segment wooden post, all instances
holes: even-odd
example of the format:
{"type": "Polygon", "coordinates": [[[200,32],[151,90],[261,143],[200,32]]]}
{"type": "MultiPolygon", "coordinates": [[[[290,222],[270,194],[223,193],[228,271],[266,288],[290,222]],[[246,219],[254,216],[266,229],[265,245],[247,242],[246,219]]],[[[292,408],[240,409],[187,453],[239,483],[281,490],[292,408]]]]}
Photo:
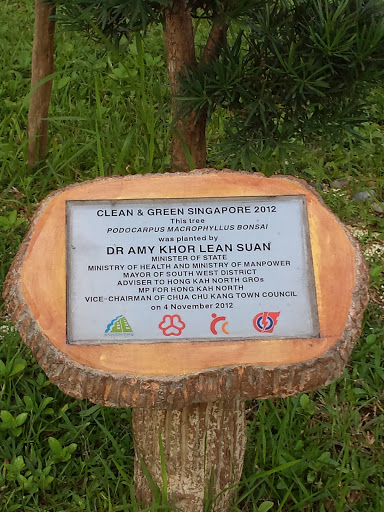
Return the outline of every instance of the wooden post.
{"type": "Polygon", "coordinates": [[[54,65],[54,34],[55,24],[51,17],[55,12],[55,8],[54,4],[41,1],[42,0],[35,0],[35,27],[32,60],[32,78],[31,83],[32,93],[28,117],[28,152],[27,159],[29,165],[34,165],[37,161],[45,156],[47,147],[48,125],[47,119],[49,107],[52,85],[52,79],[34,89],[35,86],[42,80],[53,73],[54,65]]]}
{"type": "Polygon", "coordinates": [[[154,482],[162,489],[163,481],[160,447],[161,442],[164,449],[164,458],[167,480],[167,488],[168,500],[181,511],[186,512],[204,511],[204,499],[210,497],[214,503],[214,511],[228,511],[234,488],[224,491],[241,479],[246,441],[245,408],[242,399],[232,399],[200,404],[194,404],[178,410],[168,410],[133,408],[133,427],[135,443],[135,486],[137,499],[148,505],[153,499],[147,478],[142,469],[143,464],[154,482]]]}

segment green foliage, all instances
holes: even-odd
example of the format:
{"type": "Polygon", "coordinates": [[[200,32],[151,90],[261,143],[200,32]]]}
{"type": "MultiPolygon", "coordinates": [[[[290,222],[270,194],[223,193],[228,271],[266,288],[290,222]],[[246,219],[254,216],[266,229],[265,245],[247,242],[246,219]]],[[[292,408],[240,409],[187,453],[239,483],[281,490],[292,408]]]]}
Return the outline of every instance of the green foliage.
{"type": "Polygon", "coordinates": [[[69,444],[67,447],[63,447],[59,440],[58,440],[53,437],[49,437],[48,440],[49,446],[52,453],[52,460],[55,462],[64,462],[68,461],[71,457],[72,453],[76,450],[78,444],[74,443],[69,444]]]}
{"type": "MultiPolygon", "coordinates": [[[[152,23],[163,23],[165,8],[172,4],[172,0],[52,0],[59,8],[58,13],[55,18],[71,30],[80,30],[91,31],[96,27],[117,44],[123,36],[127,37],[133,32],[141,31],[145,32],[152,23]]],[[[187,6],[191,11],[193,17],[199,19],[213,19],[219,15],[231,18],[239,16],[247,5],[247,0],[226,0],[222,2],[215,0],[187,0],[187,6]]]]}
{"type": "Polygon", "coordinates": [[[184,81],[184,96],[179,99],[184,103],[184,112],[207,110],[210,116],[215,109],[224,109],[231,114],[226,129],[228,137],[223,154],[225,158],[239,159],[249,168],[261,162],[257,155],[270,154],[277,146],[284,147],[285,143],[319,139],[321,135],[338,140],[366,120],[366,99],[373,83],[382,84],[384,69],[384,5],[381,1],[329,0],[321,2],[315,0],[275,1],[255,2],[241,18],[241,30],[233,30],[237,35],[232,43],[228,42],[219,60],[208,67],[200,65],[196,70],[189,70],[184,81]]]}
{"type": "Polygon", "coordinates": [[[8,410],[2,410],[0,413],[1,421],[0,426],[0,430],[5,430],[10,432],[13,436],[17,437],[21,434],[22,430],[21,426],[24,424],[28,417],[28,413],[24,413],[18,414],[15,418],[8,410]]]}
{"type": "Polygon", "coordinates": [[[21,345],[19,337],[10,327],[8,323],[2,322],[0,330],[0,358],[7,371],[0,372],[0,475],[0,510],[15,510],[41,512],[74,512],[90,510],[107,511],[139,510],[129,505],[129,488],[132,484],[133,460],[133,445],[130,424],[130,411],[103,409],[98,406],[73,400],[63,394],[50,384],[25,347],[21,345]]]}
{"type": "MultiPolygon", "coordinates": [[[[0,253],[5,254],[8,252],[14,253],[19,246],[24,232],[25,219],[19,216],[16,210],[13,209],[6,212],[5,215],[0,215],[0,253]]],[[[4,270],[0,269],[0,279],[3,280],[5,276],[4,270]]],[[[2,370],[1,367],[1,360],[0,363],[0,374],[2,370]]]]}
{"type": "Polygon", "coordinates": [[[159,20],[162,8],[171,2],[168,0],[158,0],[154,1],[140,0],[105,0],[102,2],[95,0],[53,0],[60,8],[56,19],[69,29],[74,30],[84,30],[88,31],[94,26],[98,27],[106,36],[111,37],[117,44],[124,35],[126,38],[129,33],[147,29],[147,26],[154,22],[159,20]]]}
{"type": "MultiPolygon", "coordinates": [[[[223,2],[191,0],[188,4],[195,19],[196,44],[204,48],[210,25],[219,24],[228,35],[217,61],[206,64],[203,59],[197,67],[186,69],[182,79],[183,91],[179,97],[178,116],[189,116],[193,110],[199,115],[208,114],[209,120],[217,109],[225,112],[225,135],[218,146],[220,156],[226,160],[230,159],[232,168],[238,165],[248,168],[259,166],[264,156],[269,158],[276,149],[283,151],[310,141],[328,139],[339,142],[348,132],[358,138],[356,127],[367,120],[367,97],[374,84],[382,84],[384,69],[384,3],[380,0],[325,0],[243,0],[239,2],[228,0],[223,2]]],[[[55,0],[59,7],[57,19],[68,27],[89,30],[108,45],[107,36],[116,43],[135,32],[147,33],[148,25],[161,23],[169,0],[155,1],[144,0],[136,1],[107,0],[103,2],[71,0],[55,0]]],[[[113,71],[115,77],[125,77],[129,71],[120,67],[113,71]]],[[[60,85],[65,85],[67,81],[64,77],[60,85]]]]}
{"type": "Polygon", "coordinates": [[[342,377],[328,387],[315,393],[290,398],[254,402],[248,412],[250,440],[246,457],[245,475],[251,475],[243,483],[243,490],[238,499],[238,510],[252,510],[251,503],[261,504],[265,500],[272,501],[276,511],[343,511],[347,510],[376,512],[384,506],[381,460],[382,456],[378,440],[383,438],[383,421],[380,395],[384,385],[383,373],[380,369],[383,360],[384,334],[383,328],[375,339],[369,335],[370,329],[367,321],[361,343],[355,351],[349,369],[345,371],[342,377]],[[271,470],[286,464],[285,468],[275,472],[271,470]]]}

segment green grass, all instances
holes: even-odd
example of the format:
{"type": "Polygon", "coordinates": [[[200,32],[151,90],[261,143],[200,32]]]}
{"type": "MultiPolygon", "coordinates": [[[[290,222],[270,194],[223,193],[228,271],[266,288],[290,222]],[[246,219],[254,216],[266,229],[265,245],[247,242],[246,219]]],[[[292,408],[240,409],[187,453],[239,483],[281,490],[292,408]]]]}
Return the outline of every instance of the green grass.
{"type": "MultiPolygon", "coordinates": [[[[351,200],[356,191],[375,189],[378,202],[384,202],[384,89],[378,89],[372,94],[371,123],[360,129],[360,139],[352,137],[341,145],[301,146],[268,156],[259,169],[267,174],[284,173],[304,178],[316,186],[332,210],[346,222],[356,228],[371,267],[371,300],[365,316],[362,336],[342,377],[326,389],[292,398],[260,401],[248,404],[247,414],[249,437],[243,478],[237,487],[234,511],[381,512],[384,508],[384,338],[383,315],[384,311],[383,216],[373,211],[371,203],[351,200]],[[338,191],[332,188],[333,180],[348,177],[349,185],[338,191]]],[[[170,110],[161,31],[153,30],[145,40],[124,41],[120,54],[78,34],[57,33],[56,74],[50,116],[50,147],[48,157],[30,170],[25,163],[27,115],[32,37],[33,1],[3,0],[0,33],[0,285],[4,279],[38,202],[53,190],[71,183],[106,175],[166,171],[170,164],[170,110]]],[[[138,510],[133,491],[133,447],[130,410],[113,410],[69,398],[49,383],[7,320],[4,308],[0,305],[0,510],[31,512],[113,512],[138,510]]],[[[232,165],[230,161],[222,160],[218,150],[227,113],[218,112],[208,129],[209,165],[221,168],[232,165]]],[[[150,510],[171,510],[160,493],[150,510]]]]}

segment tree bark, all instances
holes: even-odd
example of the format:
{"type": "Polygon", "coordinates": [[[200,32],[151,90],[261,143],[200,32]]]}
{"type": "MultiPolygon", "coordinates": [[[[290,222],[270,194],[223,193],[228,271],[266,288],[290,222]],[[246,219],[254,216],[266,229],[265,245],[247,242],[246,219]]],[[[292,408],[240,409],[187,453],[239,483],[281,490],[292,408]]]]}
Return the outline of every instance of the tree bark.
{"type": "Polygon", "coordinates": [[[208,65],[218,59],[220,51],[226,39],[227,25],[224,20],[221,16],[217,16],[213,21],[213,23],[206,45],[204,49],[203,55],[201,60],[204,65],[208,65]]]}
{"type": "MultiPolygon", "coordinates": [[[[182,116],[179,103],[175,97],[181,92],[179,77],[183,75],[186,69],[194,69],[197,65],[194,43],[194,37],[191,13],[188,9],[186,0],[174,0],[172,6],[166,10],[164,34],[166,49],[169,80],[172,97],[172,109],[174,124],[172,139],[172,165],[175,170],[188,170],[192,167],[198,169],[206,166],[206,135],[207,109],[192,113],[187,116],[182,116]]],[[[222,15],[217,15],[213,20],[213,24],[201,60],[201,65],[207,66],[217,59],[226,36],[227,26],[222,15]]]]}
{"type": "Polygon", "coordinates": [[[44,158],[47,148],[48,126],[47,120],[52,86],[52,79],[34,89],[39,82],[54,72],[54,36],[55,24],[51,17],[55,12],[55,8],[54,4],[35,0],[35,27],[32,60],[32,77],[31,84],[32,92],[28,117],[28,153],[27,157],[29,165],[34,165],[38,159],[44,158]]]}
{"type": "Polygon", "coordinates": [[[190,405],[180,410],[165,410],[137,408],[133,409],[133,427],[135,443],[135,487],[137,500],[148,505],[153,499],[145,472],[148,471],[151,480],[155,482],[161,490],[163,486],[164,466],[166,470],[168,502],[176,506],[181,512],[203,512],[205,500],[212,498],[215,512],[228,512],[234,489],[227,489],[241,479],[246,442],[245,406],[241,398],[232,400],[190,405]],[[162,462],[161,445],[164,450],[163,463],[162,462]]]}
{"type": "Polygon", "coordinates": [[[186,118],[181,119],[179,106],[175,97],[180,91],[179,75],[183,75],[185,68],[194,68],[196,64],[192,18],[186,0],[174,0],[172,6],[166,10],[165,17],[164,37],[166,47],[169,82],[172,96],[172,109],[174,121],[172,140],[172,165],[175,170],[189,170],[190,166],[187,160],[192,160],[194,168],[201,168],[205,166],[206,160],[206,141],[205,136],[206,120],[204,116],[198,117],[194,112],[186,118]]]}

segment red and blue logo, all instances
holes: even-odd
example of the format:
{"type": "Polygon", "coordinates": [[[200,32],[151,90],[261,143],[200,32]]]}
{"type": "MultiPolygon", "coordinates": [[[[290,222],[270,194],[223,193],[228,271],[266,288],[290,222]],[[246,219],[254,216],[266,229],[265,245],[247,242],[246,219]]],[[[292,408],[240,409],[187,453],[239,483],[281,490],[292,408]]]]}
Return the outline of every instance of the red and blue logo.
{"type": "Polygon", "coordinates": [[[281,312],[263,312],[256,315],[253,320],[253,325],[255,329],[259,332],[266,333],[272,333],[277,323],[277,320],[281,312]]]}

